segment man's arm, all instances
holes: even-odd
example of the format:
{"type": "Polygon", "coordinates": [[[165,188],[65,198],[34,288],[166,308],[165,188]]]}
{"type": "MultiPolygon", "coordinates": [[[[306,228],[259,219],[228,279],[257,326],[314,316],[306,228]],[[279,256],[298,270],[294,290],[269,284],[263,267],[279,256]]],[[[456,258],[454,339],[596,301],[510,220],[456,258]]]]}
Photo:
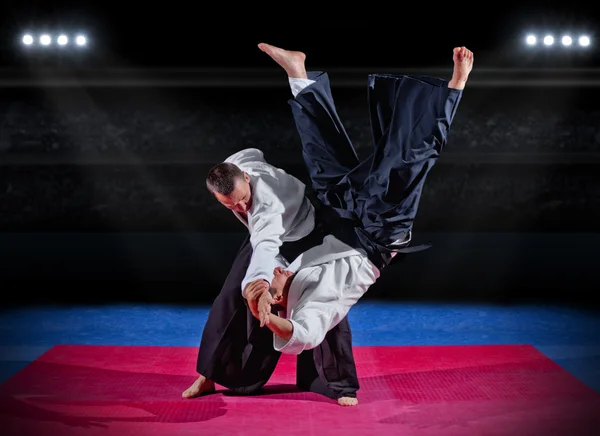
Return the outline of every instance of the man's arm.
{"type": "Polygon", "coordinates": [[[319,310],[312,309],[307,311],[302,310],[298,312],[309,312],[307,313],[300,313],[296,319],[296,313],[293,318],[285,319],[273,314],[269,314],[269,324],[266,325],[275,334],[274,341],[274,349],[283,353],[297,355],[306,350],[313,349],[322,343],[328,331],[333,327],[332,318],[329,311],[324,306],[319,310]]]}
{"type": "Polygon", "coordinates": [[[292,322],[275,314],[271,313],[271,306],[273,303],[273,299],[270,292],[262,293],[258,298],[258,313],[253,313],[253,315],[261,321],[260,327],[266,326],[278,337],[285,341],[289,341],[293,334],[293,326],[292,322]]]}
{"type": "Polygon", "coordinates": [[[251,261],[241,285],[241,290],[243,294],[248,284],[260,280],[264,280],[270,284],[273,277],[273,271],[276,266],[287,266],[284,259],[279,255],[279,249],[283,242],[284,234],[294,230],[296,238],[308,235],[314,226],[314,216],[311,205],[304,214],[306,219],[312,221],[313,226],[302,224],[298,227],[296,221],[299,212],[307,208],[304,183],[290,174],[267,163],[261,150],[254,148],[249,148],[240,151],[228,157],[225,161],[236,165],[244,171],[248,168],[257,168],[255,183],[253,187],[253,209],[249,223],[251,235],[250,241],[253,249],[251,261]]]}
{"type": "Polygon", "coordinates": [[[268,322],[266,325],[276,336],[280,338],[284,341],[289,341],[292,337],[294,328],[292,323],[289,319],[282,318],[275,314],[269,313],[268,316],[268,322]]]}
{"type": "Polygon", "coordinates": [[[246,287],[250,284],[259,280],[263,280],[270,284],[273,277],[273,270],[278,266],[284,266],[279,259],[279,250],[283,242],[283,236],[285,232],[282,216],[285,210],[283,203],[278,199],[269,199],[268,201],[263,199],[255,205],[254,217],[252,232],[250,239],[253,250],[252,256],[246,274],[242,283],[242,290],[245,294],[246,287]]]}

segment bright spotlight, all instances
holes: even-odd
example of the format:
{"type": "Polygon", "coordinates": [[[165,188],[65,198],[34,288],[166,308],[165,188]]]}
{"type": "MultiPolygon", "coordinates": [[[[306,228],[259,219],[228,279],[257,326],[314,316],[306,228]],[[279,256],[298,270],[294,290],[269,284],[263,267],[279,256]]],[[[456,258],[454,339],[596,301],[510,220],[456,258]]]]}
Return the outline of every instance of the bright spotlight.
{"type": "Polygon", "coordinates": [[[76,38],[76,44],[80,46],[82,46],[86,44],[86,38],[84,36],[80,35],[79,34],[76,38]]]}
{"type": "Polygon", "coordinates": [[[68,39],[66,35],[60,35],[57,39],[57,43],[60,45],[66,45],[68,43],[68,39]]]}
{"type": "Polygon", "coordinates": [[[43,34],[45,35],[40,36],[40,43],[43,45],[49,45],[51,42],[51,38],[49,35],[43,34]]]}
{"type": "Polygon", "coordinates": [[[535,35],[528,35],[526,38],[526,43],[529,45],[535,45],[537,41],[535,35]]]}
{"type": "Polygon", "coordinates": [[[572,38],[569,36],[563,36],[562,39],[562,44],[565,46],[570,46],[572,43],[572,38]]]}
{"type": "Polygon", "coordinates": [[[544,44],[548,46],[552,45],[554,42],[554,38],[552,36],[548,35],[549,36],[545,36],[543,40],[544,44]]]}
{"type": "Polygon", "coordinates": [[[579,44],[582,46],[589,46],[590,42],[590,38],[587,36],[581,36],[579,39],[579,44]]]}
{"type": "Polygon", "coordinates": [[[25,45],[31,45],[33,42],[33,38],[31,35],[27,34],[23,36],[22,41],[25,45]]]}

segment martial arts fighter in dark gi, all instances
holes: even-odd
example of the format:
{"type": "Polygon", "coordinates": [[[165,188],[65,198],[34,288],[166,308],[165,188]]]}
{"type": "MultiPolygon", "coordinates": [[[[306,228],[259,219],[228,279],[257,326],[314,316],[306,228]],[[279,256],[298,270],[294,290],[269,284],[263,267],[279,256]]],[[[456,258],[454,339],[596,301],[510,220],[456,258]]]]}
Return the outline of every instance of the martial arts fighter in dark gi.
{"type": "Polygon", "coordinates": [[[375,148],[370,158],[360,162],[336,111],[326,72],[305,72],[305,53],[286,50],[262,43],[258,47],[276,61],[287,73],[294,97],[289,101],[302,145],[302,152],[315,193],[322,204],[319,212],[334,214],[328,222],[333,223],[322,243],[301,254],[289,266],[282,265],[275,268],[270,294],[262,294],[259,300],[259,318],[274,334],[274,349],[285,353],[298,354],[320,345],[328,332],[347,316],[349,310],[364,294],[397,253],[406,253],[421,248],[408,246],[425,180],[447,142],[450,128],[473,65],[473,53],[462,46],[453,50],[454,71],[450,81],[430,77],[382,74],[373,74],[368,76],[368,97],[375,148]],[[272,305],[279,305],[280,315],[272,313],[272,305]]]}

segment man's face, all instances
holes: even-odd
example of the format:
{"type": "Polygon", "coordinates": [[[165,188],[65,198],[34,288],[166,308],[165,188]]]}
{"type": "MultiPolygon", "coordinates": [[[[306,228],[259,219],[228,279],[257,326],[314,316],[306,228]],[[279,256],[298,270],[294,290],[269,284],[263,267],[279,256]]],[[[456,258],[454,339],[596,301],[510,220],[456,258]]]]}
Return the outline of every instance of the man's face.
{"type": "Polygon", "coordinates": [[[238,213],[247,213],[252,205],[252,194],[249,176],[244,172],[244,177],[237,179],[234,189],[230,194],[226,196],[219,193],[214,194],[216,199],[227,208],[238,213]]]}
{"type": "Polygon", "coordinates": [[[273,272],[275,276],[271,282],[271,291],[276,304],[285,308],[287,300],[287,294],[294,274],[290,271],[285,270],[280,267],[276,267],[273,272]]]}

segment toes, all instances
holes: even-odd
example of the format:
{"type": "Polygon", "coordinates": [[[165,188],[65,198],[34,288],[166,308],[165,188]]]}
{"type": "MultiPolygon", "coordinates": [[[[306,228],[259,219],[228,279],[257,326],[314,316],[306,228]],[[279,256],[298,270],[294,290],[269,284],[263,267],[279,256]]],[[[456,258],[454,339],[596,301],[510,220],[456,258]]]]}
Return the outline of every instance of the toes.
{"type": "Polygon", "coordinates": [[[473,54],[470,50],[463,46],[459,47],[454,47],[454,52],[455,60],[461,62],[465,61],[470,62],[472,62],[473,58],[473,54]]]}
{"type": "Polygon", "coordinates": [[[350,406],[354,406],[358,404],[358,400],[356,398],[352,398],[344,397],[338,399],[338,404],[341,406],[345,407],[350,406]]]}

